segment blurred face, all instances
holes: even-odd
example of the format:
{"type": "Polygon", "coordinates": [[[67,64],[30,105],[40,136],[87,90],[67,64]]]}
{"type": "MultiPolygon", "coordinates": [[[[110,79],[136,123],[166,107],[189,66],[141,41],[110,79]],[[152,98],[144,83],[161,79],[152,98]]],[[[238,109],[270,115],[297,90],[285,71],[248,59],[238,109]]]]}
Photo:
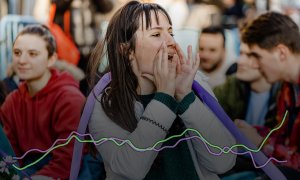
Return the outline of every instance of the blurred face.
{"type": "Polygon", "coordinates": [[[219,67],[222,63],[225,56],[225,50],[223,44],[224,44],[222,35],[220,34],[214,34],[203,33],[200,37],[199,42],[199,46],[200,64],[200,68],[206,72],[212,72],[219,67]]]}
{"type": "Polygon", "coordinates": [[[250,55],[250,50],[247,44],[243,43],[241,43],[240,48],[240,56],[237,62],[238,66],[236,77],[240,80],[248,82],[253,82],[263,77],[259,69],[259,67],[257,61],[251,56],[250,55]]]}
{"type": "Polygon", "coordinates": [[[282,79],[282,77],[284,66],[280,59],[280,52],[275,48],[272,50],[267,50],[263,49],[256,45],[254,45],[250,47],[250,50],[252,55],[257,61],[259,65],[260,70],[265,77],[269,83],[273,83],[277,81],[282,79]]]}
{"type": "Polygon", "coordinates": [[[23,35],[22,35],[17,38],[13,47],[13,63],[14,69],[21,80],[30,81],[41,79],[46,73],[46,72],[50,70],[48,69],[54,62],[53,55],[49,60],[48,56],[48,52],[46,48],[46,42],[40,37],[36,35],[27,34],[23,35]]]}
{"type": "Polygon", "coordinates": [[[171,26],[166,16],[162,13],[158,12],[159,25],[157,21],[156,23],[155,13],[152,11],[151,16],[152,23],[150,28],[146,29],[145,21],[146,23],[145,16],[143,21],[144,23],[142,29],[142,21],[140,18],[140,26],[136,33],[136,47],[135,51],[133,55],[134,59],[137,63],[137,73],[141,74],[144,73],[153,74],[153,63],[160,48],[163,42],[165,42],[167,46],[168,50],[168,55],[169,59],[172,59],[175,52],[175,42],[173,36],[173,31],[171,26]]]}
{"type": "Polygon", "coordinates": [[[236,1],[234,0],[221,0],[223,1],[223,5],[227,8],[229,8],[235,5],[236,1]]]}

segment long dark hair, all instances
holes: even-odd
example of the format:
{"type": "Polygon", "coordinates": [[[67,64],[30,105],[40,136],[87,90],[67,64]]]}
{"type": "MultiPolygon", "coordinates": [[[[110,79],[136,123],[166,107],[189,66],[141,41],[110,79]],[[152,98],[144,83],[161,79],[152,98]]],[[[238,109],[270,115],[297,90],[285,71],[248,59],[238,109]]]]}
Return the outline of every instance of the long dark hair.
{"type": "MultiPolygon", "coordinates": [[[[165,10],[160,5],[149,3],[141,3],[137,1],[131,1],[118,10],[112,18],[108,26],[106,35],[104,41],[98,42],[92,54],[89,66],[90,68],[90,73],[89,77],[91,85],[94,85],[99,78],[98,66],[102,63],[103,56],[107,53],[108,63],[109,64],[104,73],[111,72],[112,81],[106,89],[100,101],[107,116],[114,122],[124,129],[130,132],[133,132],[137,125],[137,121],[134,109],[134,103],[138,98],[137,90],[138,86],[138,80],[132,69],[129,58],[129,54],[135,51],[136,40],[136,36],[135,34],[140,25],[140,19],[145,15],[146,30],[151,27],[151,13],[155,13],[157,23],[159,24],[158,13],[163,13],[167,17],[170,24],[172,25],[170,18],[165,10]],[[105,53],[105,48],[107,49],[105,53]]],[[[144,23],[142,20],[142,27],[144,23]]]]}

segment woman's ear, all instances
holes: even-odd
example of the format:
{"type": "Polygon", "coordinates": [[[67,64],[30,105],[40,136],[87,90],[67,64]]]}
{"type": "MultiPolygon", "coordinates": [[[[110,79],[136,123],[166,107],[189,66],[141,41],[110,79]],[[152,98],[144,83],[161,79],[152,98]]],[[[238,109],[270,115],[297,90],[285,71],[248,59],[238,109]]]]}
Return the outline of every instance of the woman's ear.
{"type": "Polygon", "coordinates": [[[128,59],[131,61],[135,59],[134,52],[134,51],[129,49],[129,43],[121,43],[120,48],[120,50],[123,56],[128,56],[128,59]]]}
{"type": "Polygon", "coordinates": [[[127,43],[120,43],[120,51],[123,53],[121,54],[125,54],[128,50],[129,48],[129,44],[127,43]]]}
{"type": "Polygon", "coordinates": [[[54,65],[57,60],[57,53],[54,53],[48,60],[48,68],[53,67],[51,66],[55,66],[54,65]]]}
{"type": "Polygon", "coordinates": [[[129,60],[131,61],[135,60],[134,51],[132,50],[130,50],[129,55],[129,60]]]}

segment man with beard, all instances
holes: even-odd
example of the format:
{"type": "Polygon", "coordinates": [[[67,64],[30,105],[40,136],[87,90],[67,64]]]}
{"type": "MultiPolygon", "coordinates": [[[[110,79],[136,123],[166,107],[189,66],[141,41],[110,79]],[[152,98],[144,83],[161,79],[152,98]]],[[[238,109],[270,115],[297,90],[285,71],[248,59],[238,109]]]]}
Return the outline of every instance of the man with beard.
{"type": "Polygon", "coordinates": [[[199,53],[201,61],[200,62],[200,68],[209,78],[208,82],[211,87],[213,88],[224,83],[226,79],[226,75],[225,75],[228,68],[228,66],[225,61],[226,54],[225,45],[225,34],[223,28],[222,28],[218,26],[209,26],[211,27],[204,28],[201,33],[199,40],[199,53]]]}

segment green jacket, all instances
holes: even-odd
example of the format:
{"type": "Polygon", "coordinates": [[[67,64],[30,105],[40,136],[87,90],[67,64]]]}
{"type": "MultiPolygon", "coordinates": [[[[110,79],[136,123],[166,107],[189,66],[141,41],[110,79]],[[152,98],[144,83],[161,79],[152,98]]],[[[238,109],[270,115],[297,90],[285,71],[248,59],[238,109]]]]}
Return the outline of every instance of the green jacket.
{"type": "MultiPolygon", "coordinates": [[[[229,76],[224,84],[216,87],[213,89],[214,93],[218,100],[220,104],[228,115],[232,120],[239,119],[243,119],[244,121],[247,112],[248,104],[250,96],[251,89],[250,88],[249,83],[238,80],[235,75],[230,75],[232,76],[229,76]]],[[[268,104],[268,110],[267,114],[265,118],[266,120],[265,125],[268,127],[272,127],[277,123],[274,121],[276,114],[276,101],[280,84],[278,83],[273,85],[270,91],[271,95],[268,104]]]]}

